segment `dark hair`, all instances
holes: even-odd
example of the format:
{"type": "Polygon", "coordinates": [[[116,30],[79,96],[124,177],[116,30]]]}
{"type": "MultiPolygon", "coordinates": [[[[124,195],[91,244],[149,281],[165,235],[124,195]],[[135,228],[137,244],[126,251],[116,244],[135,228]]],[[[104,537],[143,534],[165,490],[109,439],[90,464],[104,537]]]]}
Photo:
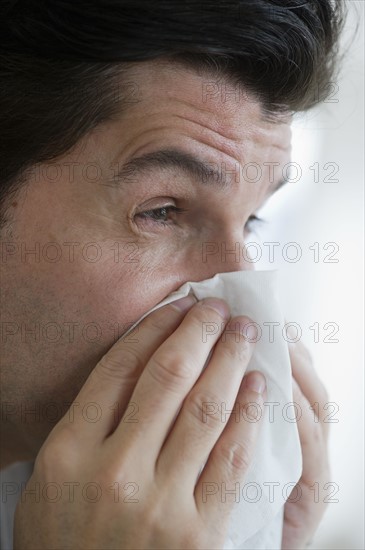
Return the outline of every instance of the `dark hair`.
{"type": "Polygon", "coordinates": [[[82,136],[126,105],[126,94],[121,93],[130,66],[137,62],[162,58],[224,77],[243,85],[259,99],[265,112],[304,111],[325,98],[338,56],[338,40],[344,18],[343,0],[262,0],[0,0],[4,14],[0,18],[0,77],[1,81],[0,104],[0,198],[1,202],[20,186],[29,167],[65,154],[82,136]]]}

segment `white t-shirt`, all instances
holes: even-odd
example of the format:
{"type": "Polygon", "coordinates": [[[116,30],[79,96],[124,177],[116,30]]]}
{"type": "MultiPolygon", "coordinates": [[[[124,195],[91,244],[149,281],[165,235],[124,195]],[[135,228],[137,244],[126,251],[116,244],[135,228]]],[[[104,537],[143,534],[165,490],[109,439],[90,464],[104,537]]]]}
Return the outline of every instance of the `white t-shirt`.
{"type": "Polygon", "coordinates": [[[13,526],[15,509],[25,484],[31,476],[34,466],[34,462],[17,462],[0,471],[0,477],[1,481],[0,490],[1,499],[0,508],[0,550],[13,550],[13,526]]]}

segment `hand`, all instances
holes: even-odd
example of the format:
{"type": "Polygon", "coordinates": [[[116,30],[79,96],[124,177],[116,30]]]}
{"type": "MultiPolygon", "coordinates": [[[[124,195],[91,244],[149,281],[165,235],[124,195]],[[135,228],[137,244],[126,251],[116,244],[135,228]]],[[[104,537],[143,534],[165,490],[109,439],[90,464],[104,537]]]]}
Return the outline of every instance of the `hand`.
{"type": "Polygon", "coordinates": [[[226,411],[238,407],[240,413],[250,414],[247,404],[254,401],[262,406],[265,397],[261,393],[265,381],[261,374],[252,372],[242,380],[254,348],[237,330],[237,322],[248,323],[247,318],[239,317],[227,324],[229,317],[228,307],[223,301],[209,299],[179,310],[173,304],[160,308],[144,319],[137,332],[119,340],[95,367],[67,414],[53,429],[37,456],[34,470],[15,514],[14,550],[43,549],[192,548],[222,548],[227,533],[229,514],[234,504],[229,498],[224,503],[219,490],[224,483],[229,486],[243,479],[253,456],[260,423],[239,421],[232,415],[227,421],[218,414],[209,414],[205,404],[224,404],[226,411]],[[206,339],[202,338],[202,325],[215,322],[220,331],[206,339]],[[85,414],[93,419],[99,410],[98,421],[92,422],[85,420],[85,414]],[[214,351],[203,374],[202,369],[213,347],[214,351]],[[223,315],[213,308],[214,303],[220,305],[223,315]],[[226,332],[227,327],[237,332],[226,332]]]}
{"type": "Polygon", "coordinates": [[[293,401],[298,404],[301,416],[298,420],[298,427],[302,450],[303,462],[303,468],[301,477],[285,505],[282,549],[289,550],[305,548],[311,540],[323,516],[326,507],[323,492],[326,483],[331,481],[327,449],[329,424],[323,420],[328,414],[323,407],[328,401],[328,396],[324,387],[313,367],[310,354],[300,341],[294,344],[289,344],[293,378],[293,401]],[[313,407],[314,403],[318,404],[313,407]]]}

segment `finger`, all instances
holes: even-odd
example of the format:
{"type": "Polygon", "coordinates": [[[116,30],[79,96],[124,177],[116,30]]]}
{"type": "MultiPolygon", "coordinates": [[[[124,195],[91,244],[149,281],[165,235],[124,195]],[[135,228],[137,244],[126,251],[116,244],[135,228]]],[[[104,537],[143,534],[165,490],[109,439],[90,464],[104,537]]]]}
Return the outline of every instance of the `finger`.
{"type": "Polygon", "coordinates": [[[160,346],[176,329],[186,313],[196,302],[195,296],[189,296],[158,309],[149,315],[127,336],[122,336],[102,358],[91,373],[72,404],[70,409],[60,423],[61,427],[72,420],[72,425],[78,433],[82,428],[84,441],[89,437],[97,444],[113,430],[126,410],[130,417],[134,415],[134,407],[129,402],[138,379],[152,355],[160,346]]]}
{"type": "Polygon", "coordinates": [[[152,463],[152,456],[156,461],[164,441],[185,397],[192,387],[201,373],[210,352],[223,330],[229,316],[229,310],[227,305],[224,301],[216,299],[206,299],[194,306],[187,314],[175,332],[162,344],[149,361],[134,390],[131,399],[138,407],[138,422],[133,424],[122,421],[112,436],[115,442],[116,448],[120,448],[120,441],[133,438],[135,442],[134,452],[143,456],[147,447],[149,451],[149,462],[152,463]],[[203,338],[208,326],[215,330],[209,330],[210,338],[203,338]]]}
{"type": "Polygon", "coordinates": [[[293,378],[293,397],[298,406],[297,421],[303,459],[303,466],[301,478],[292,491],[285,505],[284,516],[284,525],[282,543],[282,548],[289,549],[293,548],[293,540],[297,541],[295,548],[304,547],[305,542],[312,538],[327,505],[326,498],[322,498],[322,489],[326,487],[330,477],[328,460],[327,447],[323,431],[323,427],[319,421],[312,413],[310,404],[301,391],[300,387],[293,378]],[[300,517],[306,519],[301,521],[300,517]]]}
{"type": "Polygon", "coordinates": [[[263,415],[263,404],[266,393],[265,388],[265,379],[262,374],[256,371],[252,371],[246,375],[241,385],[237,399],[238,417],[232,414],[227,425],[212,451],[196,485],[195,494],[196,505],[202,516],[211,522],[215,520],[227,522],[231,511],[241,492],[241,485],[252,462],[263,415]],[[226,492],[231,489],[235,489],[233,495],[226,492]]]}
{"type": "Polygon", "coordinates": [[[245,327],[251,321],[245,317],[236,317],[227,324],[223,333],[216,345],[208,366],[186,398],[179,414],[161,452],[156,468],[164,478],[174,474],[178,471],[180,477],[189,488],[194,486],[201,466],[208,456],[218,439],[229,419],[229,412],[233,409],[243,377],[252,355],[254,344],[249,342],[245,336],[245,327]]]}
{"type": "Polygon", "coordinates": [[[302,392],[299,386],[293,378],[293,394],[294,402],[298,405],[297,412],[297,423],[303,458],[303,468],[301,481],[307,485],[310,486],[320,479],[324,469],[328,468],[326,438],[324,433],[323,426],[315,414],[310,404],[302,392]]]}
{"type": "Polygon", "coordinates": [[[313,362],[309,352],[302,342],[300,341],[289,345],[289,351],[292,369],[292,373],[302,392],[311,405],[317,409],[319,418],[321,422],[328,413],[324,407],[328,400],[328,394],[313,365],[313,362]],[[318,406],[315,405],[316,402],[318,406]]]}

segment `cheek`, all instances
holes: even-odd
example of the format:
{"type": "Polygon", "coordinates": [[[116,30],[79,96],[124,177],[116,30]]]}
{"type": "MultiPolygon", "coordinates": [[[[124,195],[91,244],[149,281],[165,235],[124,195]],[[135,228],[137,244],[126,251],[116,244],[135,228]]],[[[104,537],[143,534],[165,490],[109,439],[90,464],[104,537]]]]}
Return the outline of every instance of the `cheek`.
{"type": "Polygon", "coordinates": [[[134,268],[124,267],[110,273],[107,286],[102,285],[98,292],[99,298],[98,314],[107,319],[113,319],[120,324],[121,333],[148,311],[184,282],[182,272],[177,264],[165,261],[160,263],[155,259],[146,265],[138,265],[134,268]]]}
{"type": "Polygon", "coordinates": [[[31,276],[25,264],[18,266],[24,268],[12,277],[10,272],[6,291],[13,308],[4,306],[9,313],[3,320],[19,327],[17,334],[8,338],[5,352],[9,365],[17,364],[9,372],[14,379],[12,385],[16,384],[16,378],[20,376],[24,395],[32,391],[36,400],[66,401],[73,398],[94,366],[113,344],[130,326],[180,284],[166,269],[163,275],[150,265],[102,261],[91,263],[76,260],[72,264],[65,262],[50,266],[43,263],[34,264],[31,276]],[[19,297],[19,288],[25,289],[19,297]],[[38,381],[34,385],[34,375],[38,381]],[[25,335],[23,339],[21,327],[25,335]]]}
{"type": "Polygon", "coordinates": [[[54,291],[55,295],[66,296],[64,306],[79,312],[82,322],[96,322],[101,330],[103,343],[107,346],[111,344],[116,335],[121,335],[147,311],[157,304],[168,294],[182,284],[180,260],[171,260],[174,256],[167,246],[148,246],[139,245],[135,242],[130,242],[126,245],[116,246],[114,242],[102,246],[102,255],[100,261],[93,263],[80,261],[69,271],[65,265],[65,271],[55,282],[54,291]]]}

